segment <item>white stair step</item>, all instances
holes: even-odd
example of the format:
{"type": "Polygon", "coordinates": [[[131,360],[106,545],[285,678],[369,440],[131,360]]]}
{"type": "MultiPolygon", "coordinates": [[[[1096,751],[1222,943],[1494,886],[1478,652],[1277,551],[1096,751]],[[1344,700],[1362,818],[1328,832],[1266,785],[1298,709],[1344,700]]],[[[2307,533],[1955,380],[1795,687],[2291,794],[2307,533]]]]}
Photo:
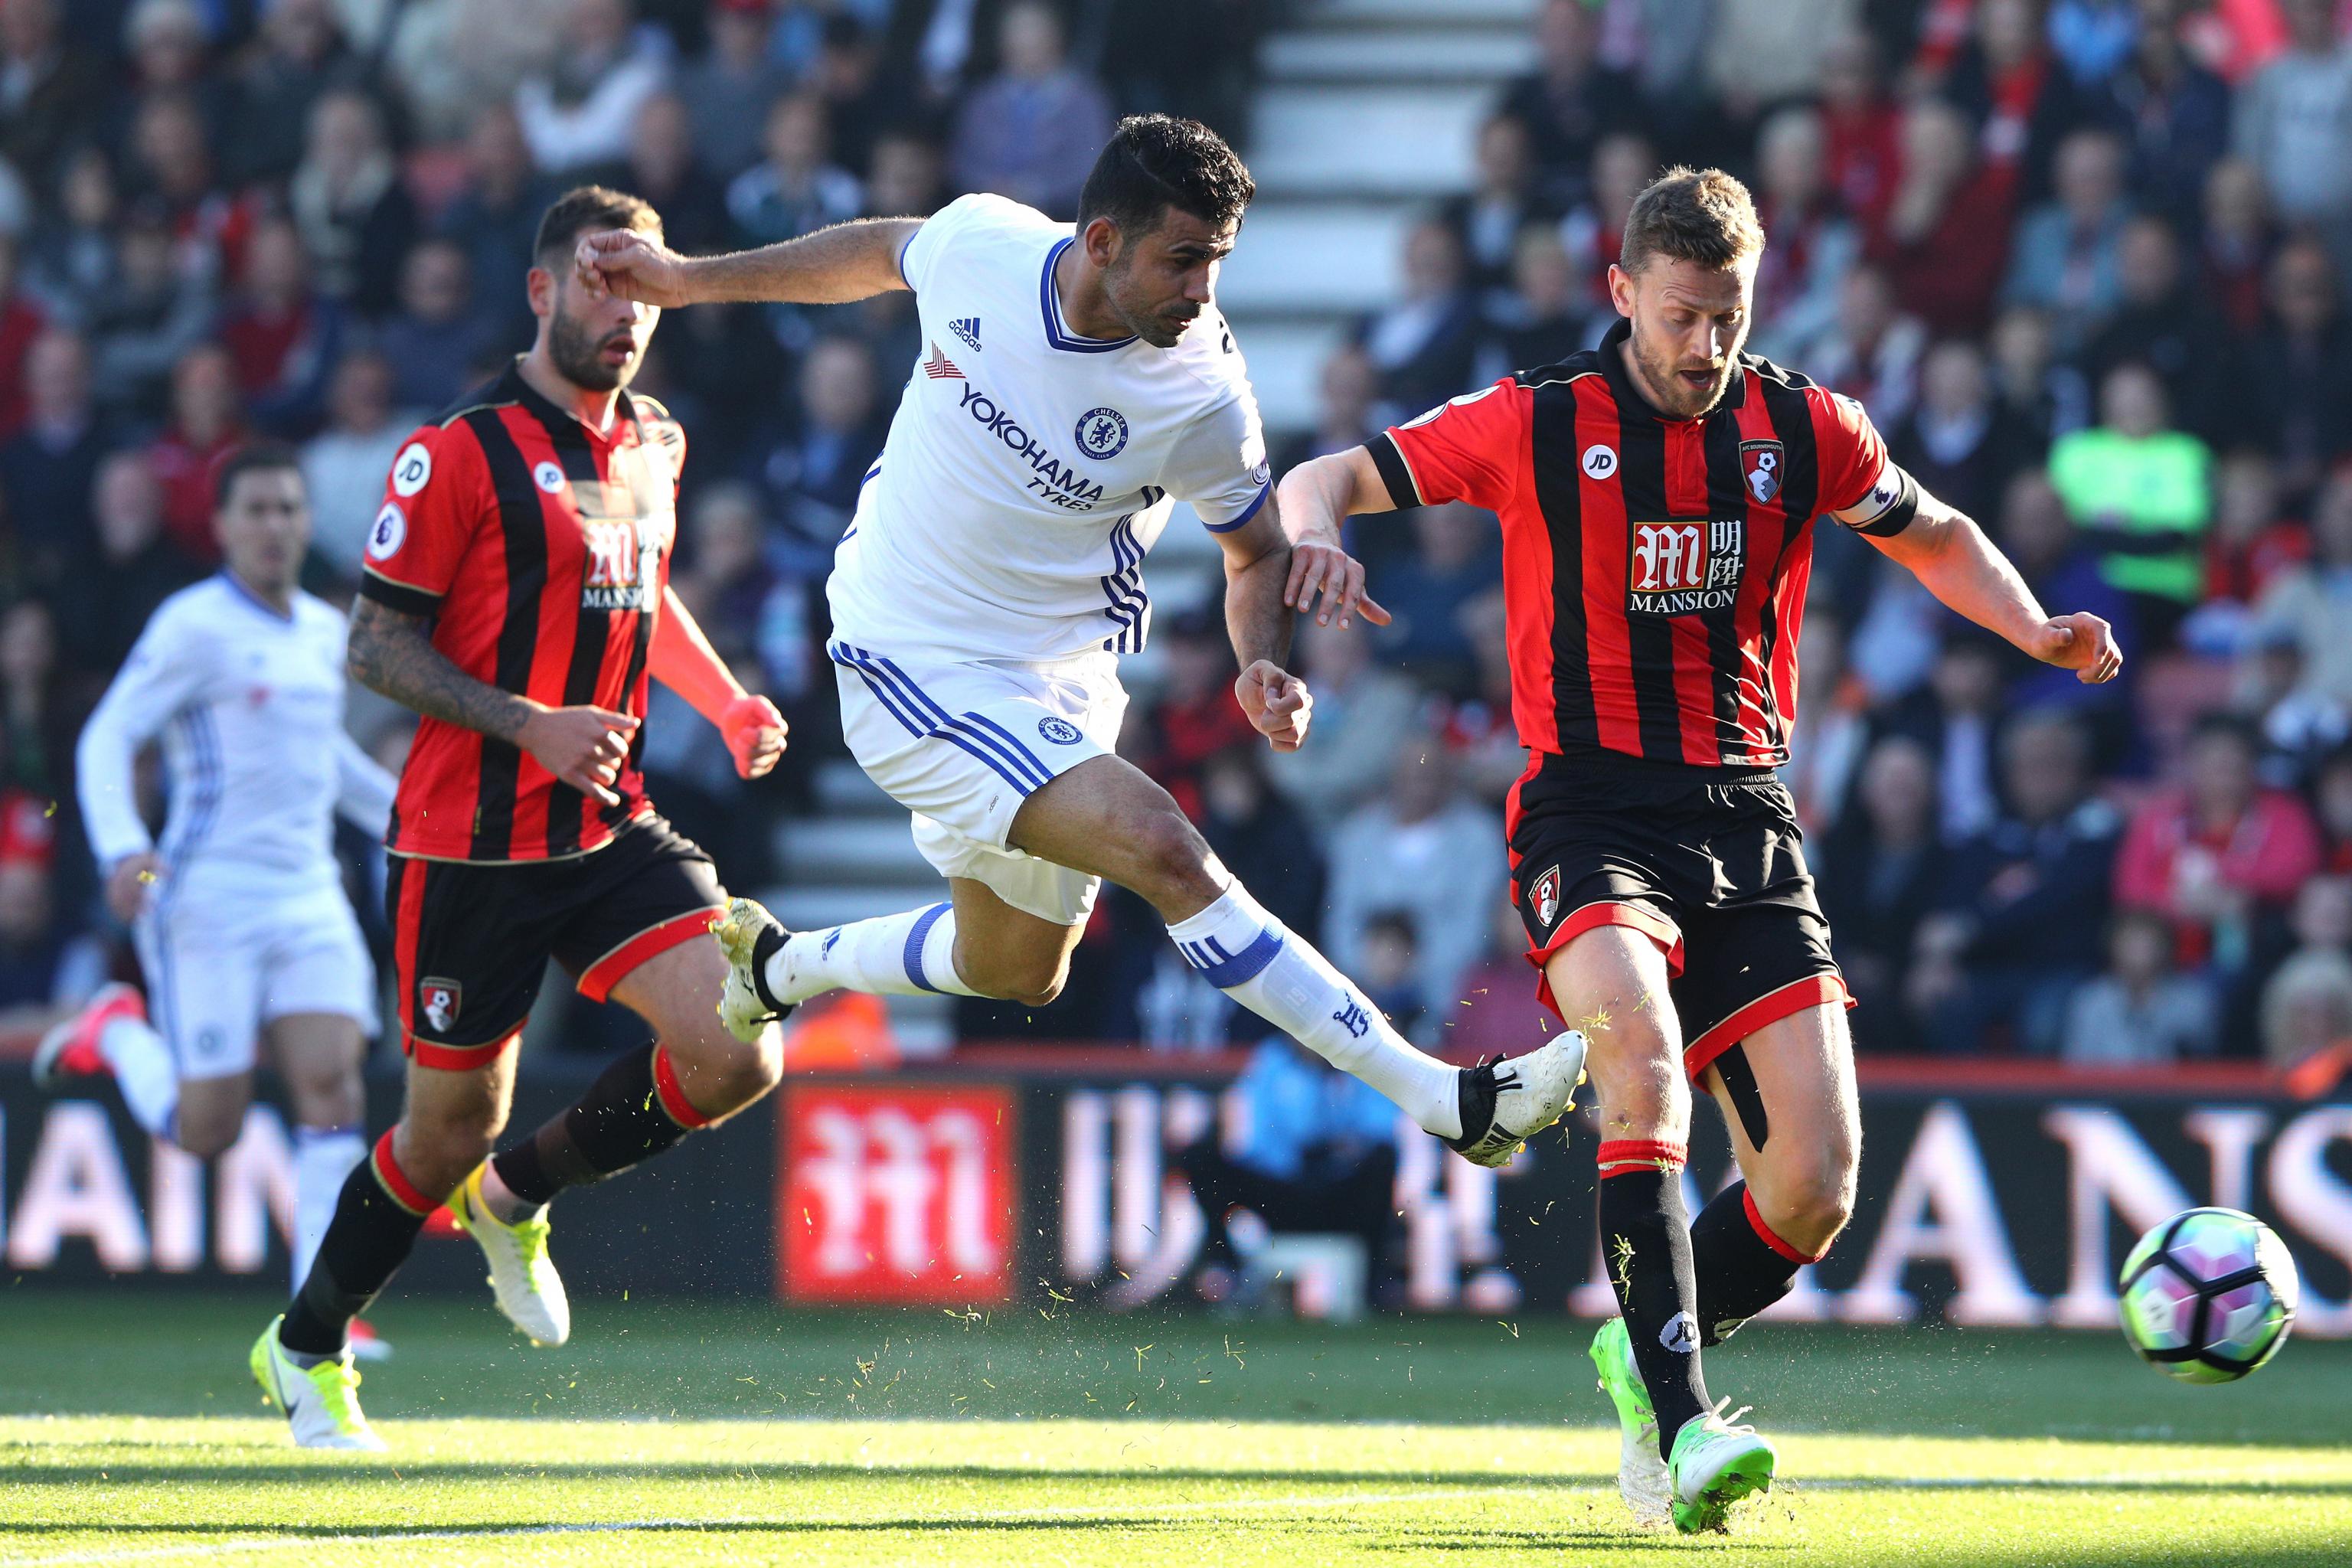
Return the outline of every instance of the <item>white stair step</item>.
{"type": "Polygon", "coordinates": [[[1349,321],[1344,314],[1325,317],[1274,316],[1243,313],[1234,317],[1234,330],[1242,343],[1264,422],[1270,431],[1289,432],[1311,426],[1315,419],[1318,383],[1323,363],[1345,339],[1349,321]]]}
{"type": "MultiPolygon", "coordinates": [[[[1256,311],[1315,314],[1330,311],[1356,312],[1378,309],[1399,297],[1402,239],[1416,215],[1398,204],[1287,202],[1277,199],[1255,205],[1244,224],[1240,243],[1223,268],[1218,285],[1218,303],[1230,316],[1256,311]]],[[[1243,337],[1240,343],[1255,373],[1258,348],[1255,338],[1243,337]]]]}
{"type": "Polygon", "coordinates": [[[1267,81],[1427,81],[1448,79],[1498,80],[1531,70],[1535,58],[1531,37],[1523,27],[1449,26],[1440,29],[1319,29],[1279,34],[1268,39],[1260,53],[1260,70],[1267,81]]]}
{"type": "Polygon", "coordinates": [[[824,816],[790,822],[783,826],[782,847],[790,874],[796,883],[822,879],[852,882],[914,883],[937,877],[914,846],[908,818],[902,807],[890,816],[824,816]]]}
{"type": "Polygon", "coordinates": [[[814,782],[818,812],[824,816],[903,815],[903,809],[868,778],[853,759],[836,758],[819,765],[814,782]]]}
{"type": "Polygon", "coordinates": [[[1256,104],[1250,165],[1262,193],[1280,195],[1426,197],[1465,189],[1469,180],[1475,128],[1491,105],[1494,91],[1486,84],[1413,87],[1274,86],[1259,93],[1256,104]]]}
{"type": "Polygon", "coordinates": [[[919,888],[893,883],[857,885],[841,882],[801,883],[772,889],[761,900],[790,930],[809,930],[899,912],[923,902],[937,901],[946,896],[945,883],[935,876],[919,888]]]}
{"type": "Polygon", "coordinates": [[[1318,0],[1301,9],[1297,21],[1305,26],[1505,24],[1531,25],[1543,0],[1318,0]]]}

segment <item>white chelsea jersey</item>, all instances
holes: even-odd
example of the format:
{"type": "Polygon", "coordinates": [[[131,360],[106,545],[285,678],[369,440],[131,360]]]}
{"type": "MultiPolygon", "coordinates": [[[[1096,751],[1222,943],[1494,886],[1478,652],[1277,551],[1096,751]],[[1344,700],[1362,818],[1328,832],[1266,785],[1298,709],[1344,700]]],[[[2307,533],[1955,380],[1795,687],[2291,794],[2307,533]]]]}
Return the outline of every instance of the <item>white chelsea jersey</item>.
{"type": "Polygon", "coordinates": [[[341,886],[331,847],[331,816],[336,809],[379,837],[385,827],[396,784],[344,731],[346,621],[332,605],[298,590],[283,617],[225,572],[173,595],[159,607],[86,725],[78,746],[79,795],[92,848],[101,867],[157,847],[139,816],[133,784],[133,758],[141,746],[160,733],[168,773],[168,814],[160,847],[165,882],[234,891],[294,892],[341,886]]]}
{"type": "Polygon", "coordinates": [[[1269,479],[1262,427],[1242,357],[1219,310],[1205,307],[1172,349],[1160,350],[1137,338],[1077,338],[1063,323],[1052,272],[1074,229],[1000,195],[974,195],[957,200],[926,221],[904,247],[898,267],[916,295],[925,344],[837,554],[828,595],[837,637],[853,647],[950,660],[1051,660],[1092,650],[1135,651],[1143,646],[1150,613],[1140,568],[1177,499],[1190,502],[1213,531],[1239,529],[1265,504],[1269,479]]]}

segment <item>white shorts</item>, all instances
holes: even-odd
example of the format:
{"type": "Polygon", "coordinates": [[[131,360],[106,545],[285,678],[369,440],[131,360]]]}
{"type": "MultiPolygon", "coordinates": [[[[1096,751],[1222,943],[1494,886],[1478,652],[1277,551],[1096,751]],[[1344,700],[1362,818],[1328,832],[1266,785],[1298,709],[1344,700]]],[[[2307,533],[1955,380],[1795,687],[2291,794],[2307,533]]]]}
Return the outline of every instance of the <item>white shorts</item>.
{"type": "Polygon", "coordinates": [[[373,970],[356,918],[339,887],[289,897],[206,894],[193,888],[165,890],[133,926],[145,978],[151,1021],[168,1045],[183,1079],[208,1079],[248,1071],[255,1064],[257,1037],[264,1025],[280,1016],[317,1013],[352,1017],[370,1035],[375,1025],[373,970]]]}
{"type": "Polygon", "coordinates": [[[1086,761],[1114,752],[1128,700],[1109,652],[1092,652],[1047,664],[1003,661],[924,665],[836,641],[827,648],[836,668],[845,735],[852,753],[872,781],[912,812],[916,847],[943,876],[978,880],[1008,904],[1056,924],[1077,925],[1090,914],[1100,879],[1031,856],[1005,843],[1014,816],[1030,793],[1086,761]]]}

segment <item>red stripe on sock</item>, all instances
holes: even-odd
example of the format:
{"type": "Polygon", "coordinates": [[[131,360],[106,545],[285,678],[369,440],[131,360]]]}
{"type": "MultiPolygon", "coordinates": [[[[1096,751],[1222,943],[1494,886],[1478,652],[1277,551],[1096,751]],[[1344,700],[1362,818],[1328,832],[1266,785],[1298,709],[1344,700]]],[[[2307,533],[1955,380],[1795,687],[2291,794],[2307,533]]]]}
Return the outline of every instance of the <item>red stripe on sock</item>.
{"type": "Polygon", "coordinates": [[[1761,1215],[1751,1191],[1743,1191],[1743,1206],[1748,1221],[1759,1238],[1777,1254],[1786,1259],[1802,1266],[1817,1262],[1826,1254],[1808,1255],[1788,1242],[1774,1232],[1761,1215]]]}
{"type": "Polygon", "coordinates": [[[665,1112],[680,1126],[692,1130],[707,1125],[711,1118],[698,1110],[688,1099],[673,1067],[666,1047],[656,1046],[652,1059],[652,1074],[656,1094],[665,1112]]]}
{"type": "Polygon", "coordinates": [[[378,1183],[396,1204],[418,1215],[427,1215],[439,1206],[438,1201],[426,1196],[401,1169],[394,1153],[394,1131],[387,1131],[376,1143],[372,1157],[372,1165],[378,1183]]]}
{"type": "Polygon", "coordinates": [[[1687,1149],[1685,1143],[1659,1140],[1615,1140],[1601,1142],[1597,1156],[1602,1178],[1637,1169],[1679,1169],[1686,1163],[1687,1149]]]}

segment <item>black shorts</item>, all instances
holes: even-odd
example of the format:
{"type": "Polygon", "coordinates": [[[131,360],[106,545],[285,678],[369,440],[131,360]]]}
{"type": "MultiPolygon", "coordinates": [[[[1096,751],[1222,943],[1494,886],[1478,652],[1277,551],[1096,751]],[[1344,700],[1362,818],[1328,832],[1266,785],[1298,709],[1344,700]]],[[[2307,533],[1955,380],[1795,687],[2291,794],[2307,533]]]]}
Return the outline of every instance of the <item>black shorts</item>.
{"type": "Polygon", "coordinates": [[[1510,795],[1507,820],[1516,902],[1527,930],[1541,1001],[1559,1012],[1541,969],[1548,956],[1584,931],[1605,926],[1625,926],[1651,939],[1665,956],[1691,1077],[1755,1029],[1822,1002],[1851,1002],[1833,958],[1788,791],[1769,770],[1703,770],[1627,758],[1538,754],[1510,795]]]}
{"type": "Polygon", "coordinates": [[[393,930],[404,1048],[422,1066],[464,1071],[486,1065],[516,1037],[526,1020],[551,956],[574,974],[582,995],[602,1002],[625,974],[662,952],[704,935],[726,900],[710,858],[656,815],[637,818],[598,850],[557,861],[485,864],[391,856],[386,907],[393,930]]]}

